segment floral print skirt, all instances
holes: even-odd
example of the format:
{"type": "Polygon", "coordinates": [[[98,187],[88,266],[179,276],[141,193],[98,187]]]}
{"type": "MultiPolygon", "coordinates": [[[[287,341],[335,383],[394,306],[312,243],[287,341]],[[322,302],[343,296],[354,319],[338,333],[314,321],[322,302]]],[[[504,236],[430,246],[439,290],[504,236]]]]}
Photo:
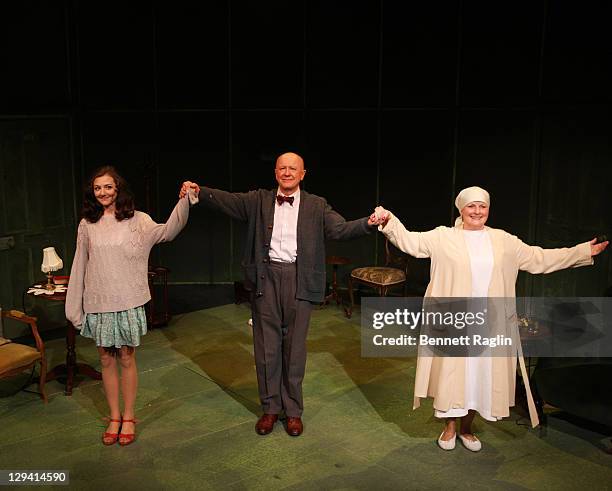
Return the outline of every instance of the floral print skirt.
{"type": "Polygon", "coordinates": [[[135,347],[140,345],[140,336],[146,334],[147,330],[146,316],[144,306],[141,306],[118,312],[90,313],[86,314],[85,322],[81,331],[82,336],[93,339],[98,347],[112,347],[119,348],[123,346],[135,347]]]}

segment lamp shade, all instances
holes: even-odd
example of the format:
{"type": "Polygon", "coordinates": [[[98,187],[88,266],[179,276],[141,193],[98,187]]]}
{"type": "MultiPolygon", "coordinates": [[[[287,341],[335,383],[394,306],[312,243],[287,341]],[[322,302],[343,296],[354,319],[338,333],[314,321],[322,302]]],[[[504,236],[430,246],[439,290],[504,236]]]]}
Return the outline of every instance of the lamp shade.
{"type": "Polygon", "coordinates": [[[63,268],[63,262],[61,258],[57,254],[54,247],[48,247],[43,249],[43,260],[41,266],[42,272],[47,273],[52,271],[56,271],[63,268]]]}

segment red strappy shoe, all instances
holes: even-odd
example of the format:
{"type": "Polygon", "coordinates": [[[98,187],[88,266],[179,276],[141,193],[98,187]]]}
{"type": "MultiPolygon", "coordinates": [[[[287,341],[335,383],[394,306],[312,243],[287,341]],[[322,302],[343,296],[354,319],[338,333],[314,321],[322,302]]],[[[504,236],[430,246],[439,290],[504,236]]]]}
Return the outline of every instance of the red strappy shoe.
{"type": "MultiPolygon", "coordinates": [[[[113,445],[119,440],[121,424],[117,433],[110,433],[105,431],[102,438],[102,443],[107,446],[113,445]]],[[[112,422],[123,423],[121,419],[117,420],[117,419],[104,418],[104,420],[110,423],[112,422]]]]}
{"type": "MultiPolygon", "coordinates": [[[[124,446],[125,446],[129,445],[135,441],[136,437],[135,431],[134,429],[134,433],[129,434],[121,433],[118,435],[118,439],[119,445],[124,446]]],[[[122,419],[123,423],[133,423],[135,426],[138,421],[135,419],[122,419]]]]}

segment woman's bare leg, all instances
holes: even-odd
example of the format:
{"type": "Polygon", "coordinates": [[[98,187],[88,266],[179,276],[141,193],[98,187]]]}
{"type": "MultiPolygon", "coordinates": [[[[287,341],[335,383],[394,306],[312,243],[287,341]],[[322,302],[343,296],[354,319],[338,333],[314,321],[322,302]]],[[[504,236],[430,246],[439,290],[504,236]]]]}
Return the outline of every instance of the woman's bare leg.
{"type": "MultiPolygon", "coordinates": [[[[107,351],[103,347],[98,347],[98,352],[100,357],[102,376],[104,391],[109,408],[110,414],[110,419],[117,420],[121,420],[121,415],[119,397],[119,376],[116,357],[112,353],[107,351]]],[[[110,433],[118,433],[121,424],[116,422],[109,422],[106,432],[110,433]]]]}
{"type": "MultiPolygon", "coordinates": [[[[133,347],[121,346],[119,357],[121,366],[121,388],[124,404],[123,420],[133,420],[135,415],[134,409],[137,391],[138,382],[138,378],[135,354],[135,350],[133,347]]],[[[122,427],[122,433],[126,434],[130,434],[134,433],[134,423],[124,423],[122,427]]]]}
{"type": "Polygon", "coordinates": [[[442,442],[443,441],[447,441],[452,439],[456,432],[456,422],[455,418],[445,418],[445,426],[444,431],[441,437],[442,442]]]}
{"type": "Polygon", "coordinates": [[[460,434],[470,440],[476,441],[476,437],[472,434],[472,423],[476,413],[477,412],[473,410],[469,410],[467,415],[461,418],[461,423],[460,434]]]}

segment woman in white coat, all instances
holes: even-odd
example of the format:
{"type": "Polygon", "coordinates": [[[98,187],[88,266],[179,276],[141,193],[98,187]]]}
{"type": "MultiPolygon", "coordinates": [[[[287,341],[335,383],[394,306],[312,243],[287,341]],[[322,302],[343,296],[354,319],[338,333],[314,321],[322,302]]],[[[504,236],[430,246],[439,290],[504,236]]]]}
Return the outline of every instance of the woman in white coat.
{"type": "MultiPolygon", "coordinates": [[[[506,231],[485,227],[489,214],[490,197],[488,192],[478,186],[461,190],[454,203],[461,214],[453,227],[441,226],[426,232],[411,232],[390,212],[378,206],[372,218],[379,223],[379,229],[400,250],[417,258],[431,258],[430,282],[425,293],[425,297],[515,297],[515,285],[519,269],[536,274],[593,264],[592,257],[602,252],[609,242],[596,244],[596,239],[569,248],[547,249],[528,245],[506,231]]],[[[459,437],[466,448],[473,451],[481,450],[481,443],[472,432],[472,422],[477,411],[485,419],[493,421],[509,416],[509,407],[514,406],[515,379],[517,357],[477,357],[473,358],[418,356],[415,381],[414,408],[419,407],[421,398],[432,397],[436,417],[445,419],[445,427],[438,440],[439,447],[446,450],[454,449],[457,432],[455,418],[461,417],[459,437]]],[[[531,421],[534,426],[539,424],[529,387],[526,380],[527,392],[531,421]]],[[[522,370],[525,376],[524,360],[519,356],[522,370]]]]}

